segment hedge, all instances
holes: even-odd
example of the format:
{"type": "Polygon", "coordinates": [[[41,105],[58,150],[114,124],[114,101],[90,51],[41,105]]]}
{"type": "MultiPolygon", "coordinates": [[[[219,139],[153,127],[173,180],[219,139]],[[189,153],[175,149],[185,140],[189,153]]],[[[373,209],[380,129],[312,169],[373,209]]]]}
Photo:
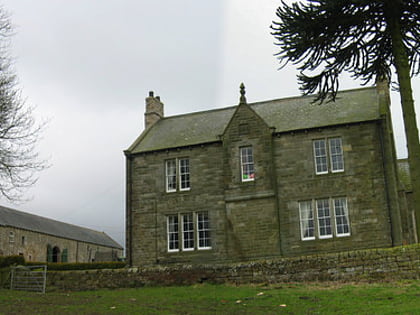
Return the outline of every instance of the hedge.
{"type": "Polygon", "coordinates": [[[25,260],[23,256],[20,256],[16,255],[14,256],[0,256],[0,268],[3,268],[8,267],[12,265],[23,265],[25,264],[25,260]]]}
{"type": "Polygon", "coordinates": [[[0,268],[4,268],[8,267],[12,265],[25,265],[29,266],[40,265],[47,265],[47,270],[79,270],[102,269],[115,269],[124,268],[127,264],[124,262],[103,262],[81,263],[56,263],[34,262],[25,262],[24,256],[0,256],[0,268]]]}
{"type": "Polygon", "coordinates": [[[47,265],[47,270],[80,270],[103,269],[115,269],[124,268],[127,264],[124,262],[103,262],[81,263],[56,263],[34,262],[26,262],[26,265],[30,266],[33,265],[47,265]]]}

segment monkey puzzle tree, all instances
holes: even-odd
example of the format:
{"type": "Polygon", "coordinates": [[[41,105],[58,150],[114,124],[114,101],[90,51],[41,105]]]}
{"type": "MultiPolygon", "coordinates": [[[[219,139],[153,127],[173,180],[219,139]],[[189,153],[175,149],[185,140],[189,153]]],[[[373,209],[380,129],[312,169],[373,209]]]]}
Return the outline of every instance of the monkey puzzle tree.
{"type": "Polygon", "coordinates": [[[12,68],[12,60],[8,53],[10,35],[12,37],[12,28],[8,14],[0,6],[0,195],[10,201],[20,200],[24,189],[33,185],[36,181],[36,172],[46,167],[46,162],[39,159],[35,149],[35,145],[39,137],[42,125],[37,125],[33,117],[33,113],[32,108],[26,107],[23,99],[21,98],[20,91],[17,86],[17,79],[12,68]]]}
{"type": "Polygon", "coordinates": [[[411,83],[411,77],[420,74],[420,2],[416,0],[307,0],[288,5],[283,0],[276,13],[279,20],[272,23],[272,33],[280,49],[277,54],[281,67],[290,62],[296,65],[300,72],[298,79],[304,94],[319,93],[315,101],[334,100],[339,86],[339,75],[343,72],[348,72],[356,79],[361,79],[364,84],[374,81],[387,80],[391,83],[392,69],[396,70],[398,87],[401,99],[407,143],[418,239],[420,242],[420,148],[411,83]]]}

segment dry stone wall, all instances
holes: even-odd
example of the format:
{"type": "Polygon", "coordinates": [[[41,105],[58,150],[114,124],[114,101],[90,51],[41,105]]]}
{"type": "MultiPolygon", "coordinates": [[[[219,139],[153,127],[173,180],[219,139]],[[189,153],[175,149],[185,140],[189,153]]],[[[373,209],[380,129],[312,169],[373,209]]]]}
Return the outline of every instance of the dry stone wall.
{"type": "Polygon", "coordinates": [[[102,288],[114,288],[171,285],[189,285],[206,282],[216,284],[228,283],[237,284],[264,283],[268,284],[294,282],[326,281],[357,282],[389,281],[407,279],[420,279],[420,244],[384,249],[378,249],[344,252],[332,254],[295,257],[230,264],[204,265],[175,265],[168,267],[134,268],[126,269],[79,271],[54,271],[48,272],[47,281],[47,290],[90,290],[102,288]]]}

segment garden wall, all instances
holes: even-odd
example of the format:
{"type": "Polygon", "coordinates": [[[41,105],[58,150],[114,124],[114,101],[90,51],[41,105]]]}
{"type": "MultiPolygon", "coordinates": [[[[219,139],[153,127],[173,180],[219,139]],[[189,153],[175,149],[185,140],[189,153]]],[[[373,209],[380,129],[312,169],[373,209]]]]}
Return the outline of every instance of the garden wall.
{"type": "Polygon", "coordinates": [[[210,283],[228,283],[235,284],[300,282],[321,281],[361,282],[386,281],[408,279],[420,279],[420,244],[384,249],[364,250],[322,255],[316,255],[239,263],[233,264],[201,265],[175,265],[167,267],[139,268],[113,269],[80,271],[49,271],[47,277],[47,291],[56,290],[87,290],[105,288],[139,287],[144,286],[188,285],[205,282],[210,283]]]}

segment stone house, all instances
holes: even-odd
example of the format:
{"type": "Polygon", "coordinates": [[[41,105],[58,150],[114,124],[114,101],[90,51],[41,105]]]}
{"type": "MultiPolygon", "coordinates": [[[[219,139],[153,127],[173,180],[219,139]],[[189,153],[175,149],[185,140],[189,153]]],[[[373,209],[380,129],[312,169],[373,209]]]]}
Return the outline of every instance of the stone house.
{"type": "Polygon", "coordinates": [[[107,261],[116,260],[122,256],[123,248],[105,233],[61,222],[35,215],[0,206],[0,256],[19,255],[23,255],[26,261],[47,262],[70,262],[68,263],[80,262],[107,261]]]}
{"type": "Polygon", "coordinates": [[[310,96],[279,99],[248,104],[242,85],[239,105],[235,106],[168,117],[164,117],[164,106],[159,97],[150,92],[146,100],[145,129],[126,152],[127,201],[126,210],[126,252],[128,263],[133,266],[180,263],[190,264],[239,261],[393,246],[417,241],[413,223],[414,214],[409,205],[409,198],[399,182],[390,111],[389,89],[384,83],[377,86],[339,92],[336,101],[318,105],[310,96]]]}

